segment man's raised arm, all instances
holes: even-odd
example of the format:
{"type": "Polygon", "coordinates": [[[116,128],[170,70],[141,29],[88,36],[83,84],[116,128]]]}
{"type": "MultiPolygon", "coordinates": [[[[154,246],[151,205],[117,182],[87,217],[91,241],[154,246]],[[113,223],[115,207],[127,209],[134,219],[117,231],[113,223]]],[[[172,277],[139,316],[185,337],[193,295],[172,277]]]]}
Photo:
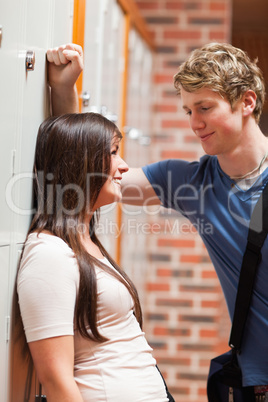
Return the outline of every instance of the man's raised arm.
{"type": "Polygon", "coordinates": [[[135,205],[141,205],[139,206],[146,205],[146,206],[153,205],[160,205],[160,201],[153,188],[143,171],[142,168],[130,168],[128,172],[124,173],[122,181],[122,202],[126,204],[135,205]]]}
{"type": "Polygon", "coordinates": [[[50,49],[47,51],[48,71],[48,83],[51,89],[51,111],[53,116],[69,113],[75,113],[79,112],[79,107],[78,96],[76,86],[76,82],[83,69],[83,52],[81,46],[74,44],[66,44],[68,45],[63,45],[57,48],[50,49]]]}

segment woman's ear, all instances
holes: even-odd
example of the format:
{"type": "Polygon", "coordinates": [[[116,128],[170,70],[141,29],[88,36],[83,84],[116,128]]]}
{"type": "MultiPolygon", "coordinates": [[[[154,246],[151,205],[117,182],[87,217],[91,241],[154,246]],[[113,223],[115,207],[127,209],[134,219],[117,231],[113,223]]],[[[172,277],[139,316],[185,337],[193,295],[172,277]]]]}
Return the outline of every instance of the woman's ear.
{"type": "Polygon", "coordinates": [[[256,101],[257,97],[255,92],[252,90],[247,90],[244,94],[242,98],[242,102],[243,116],[248,116],[252,114],[254,110],[256,105],[256,101]]]}

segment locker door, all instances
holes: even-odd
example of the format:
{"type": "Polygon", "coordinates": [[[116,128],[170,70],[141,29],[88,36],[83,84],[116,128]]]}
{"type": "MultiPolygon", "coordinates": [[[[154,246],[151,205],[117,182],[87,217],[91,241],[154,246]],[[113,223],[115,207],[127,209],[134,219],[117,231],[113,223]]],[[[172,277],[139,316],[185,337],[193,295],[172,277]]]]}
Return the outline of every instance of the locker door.
{"type": "MultiPolygon", "coordinates": [[[[124,15],[116,0],[110,0],[106,2],[106,6],[103,10],[103,16],[104,20],[103,29],[103,48],[101,86],[101,113],[113,121],[118,124],[121,119],[122,97],[122,76],[124,64],[123,56],[124,36],[124,15]]],[[[102,208],[101,212],[100,227],[100,239],[109,253],[115,258],[116,256],[116,244],[120,231],[117,219],[117,204],[112,204],[102,208]]]]}
{"type": "Polygon", "coordinates": [[[90,96],[90,102],[88,106],[84,106],[83,111],[94,111],[106,115],[110,118],[115,115],[118,116],[120,112],[121,90],[121,84],[123,44],[124,38],[123,32],[124,28],[124,21],[123,12],[115,0],[100,0],[98,3],[93,0],[87,0],[86,7],[85,34],[84,48],[85,66],[83,76],[83,91],[89,92],[90,96]]]}
{"type": "MultiPolygon", "coordinates": [[[[152,92],[151,88],[152,56],[150,49],[136,31],[132,29],[129,34],[129,54],[128,77],[127,105],[126,122],[125,154],[124,156],[127,163],[132,167],[141,167],[145,165],[149,162],[149,148],[151,132],[151,105],[150,101],[152,92]]],[[[122,253],[121,264],[133,280],[138,289],[141,302],[144,303],[145,293],[144,287],[147,265],[146,242],[150,233],[148,222],[148,213],[145,208],[123,205],[123,217],[122,215],[123,228],[121,240],[121,249],[122,253]]]]}
{"type": "Polygon", "coordinates": [[[104,3],[108,0],[100,0],[97,2],[94,0],[87,0],[86,3],[85,29],[84,42],[84,60],[83,83],[83,92],[88,92],[90,95],[90,101],[88,105],[84,105],[83,112],[96,111],[100,112],[101,102],[101,82],[102,60],[103,38],[102,34],[103,30],[103,11],[104,3]]]}
{"type": "Polygon", "coordinates": [[[36,382],[35,371],[30,377],[28,354],[28,349],[24,335],[22,333],[23,330],[20,318],[19,308],[16,294],[14,291],[16,287],[15,280],[17,271],[17,267],[20,259],[23,244],[13,244],[9,247],[11,248],[9,267],[9,281],[8,314],[10,318],[10,336],[8,348],[8,362],[5,366],[5,371],[8,377],[8,398],[3,401],[16,402],[23,401],[34,402],[37,389],[36,382]]]}
{"type": "Polygon", "coordinates": [[[0,400],[5,402],[7,399],[7,378],[8,374],[7,370],[8,356],[8,329],[9,325],[8,302],[8,270],[7,268],[9,264],[9,246],[2,246],[0,249],[0,292],[1,296],[0,311],[0,400]]]}
{"type": "Polygon", "coordinates": [[[48,114],[46,94],[46,64],[45,53],[48,46],[51,29],[51,0],[45,1],[26,0],[24,11],[24,23],[22,39],[20,48],[19,69],[19,91],[18,95],[19,111],[17,119],[18,123],[16,146],[16,161],[15,159],[16,172],[13,189],[14,193],[14,213],[16,217],[16,242],[23,242],[29,226],[31,218],[32,198],[32,175],[36,136],[39,125],[48,114]],[[29,51],[35,52],[35,59],[34,70],[25,71],[25,62],[26,56],[29,51]]]}
{"type": "MultiPolygon", "coordinates": [[[[5,285],[9,290],[7,298],[10,315],[11,311],[19,253],[27,232],[31,218],[32,200],[32,171],[37,131],[40,124],[48,114],[48,97],[46,80],[46,49],[50,47],[71,41],[72,12],[71,7],[72,1],[60,0],[12,0],[14,9],[20,14],[19,38],[16,39],[16,55],[17,59],[16,75],[11,75],[11,79],[16,80],[14,88],[14,95],[17,107],[14,111],[13,116],[15,131],[13,143],[13,175],[7,192],[9,195],[11,211],[11,231],[16,234],[11,236],[11,257],[5,271],[9,273],[9,283],[5,280],[5,285]],[[29,49],[35,52],[35,65],[33,71],[26,71],[25,66],[26,53],[29,49]]],[[[11,329],[11,339],[9,343],[9,366],[4,366],[5,372],[9,372],[9,401],[16,402],[24,400],[28,364],[21,356],[21,350],[24,343],[24,338],[20,337],[18,342],[15,341],[14,325],[11,329]]],[[[32,387],[30,402],[34,401],[35,392],[32,387]]],[[[14,310],[10,321],[14,322],[14,310]]],[[[31,384],[34,388],[34,380],[31,384]]]]}
{"type": "MultiPolygon", "coordinates": [[[[53,47],[72,42],[73,20],[74,0],[50,0],[52,4],[51,8],[52,13],[51,18],[51,28],[49,42],[48,47],[53,47]]],[[[47,0],[42,0],[45,2],[47,0]]]]}
{"type": "Polygon", "coordinates": [[[1,67],[0,82],[1,93],[0,102],[0,148],[1,152],[0,165],[0,218],[1,222],[0,229],[0,244],[9,244],[10,240],[10,232],[11,228],[12,214],[8,204],[6,201],[5,192],[6,187],[13,174],[13,162],[17,124],[16,120],[16,116],[18,108],[17,90],[18,78],[18,43],[20,36],[22,25],[21,16],[23,1],[19,2],[16,0],[11,0],[7,2],[1,1],[0,6],[0,25],[2,29],[2,39],[0,42],[0,63],[1,67]]]}
{"type": "Polygon", "coordinates": [[[39,125],[49,114],[48,103],[48,91],[46,79],[46,51],[48,47],[62,44],[70,41],[72,32],[71,27],[71,11],[70,6],[72,2],[64,0],[43,0],[38,2],[35,0],[27,0],[27,4],[25,12],[25,19],[24,36],[21,48],[21,52],[22,56],[19,61],[19,79],[21,87],[21,93],[19,94],[20,108],[20,114],[18,118],[17,145],[16,163],[17,171],[16,180],[13,187],[15,200],[16,212],[16,242],[23,242],[31,220],[32,212],[32,173],[36,138],[39,125]],[[29,50],[35,52],[35,62],[34,71],[25,72],[24,66],[26,54],[29,50]]]}
{"type": "Polygon", "coordinates": [[[124,15],[116,0],[111,0],[107,2],[106,9],[103,10],[104,14],[103,46],[101,93],[101,105],[103,108],[103,113],[105,114],[117,124],[120,119],[122,96],[122,76],[124,64],[123,56],[124,36],[124,15]]]}
{"type": "MultiPolygon", "coordinates": [[[[121,88],[123,59],[122,61],[124,38],[124,19],[123,12],[115,0],[100,0],[98,3],[93,0],[87,0],[86,7],[85,32],[84,48],[85,66],[83,76],[83,92],[87,92],[91,95],[89,105],[83,107],[83,112],[93,111],[102,114],[117,123],[120,116],[121,106],[121,88]]],[[[115,258],[116,246],[117,226],[116,217],[117,211],[116,204],[112,204],[101,209],[101,216],[99,228],[97,232],[104,246],[111,255],[115,258]]]]}
{"type": "Polygon", "coordinates": [[[133,28],[129,35],[129,55],[128,78],[127,107],[126,126],[128,127],[127,134],[126,148],[125,150],[129,164],[134,167],[140,167],[149,162],[148,148],[145,146],[150,144],[151,126],[151,109],[152,87],[152,55],[150,50],[143,40],[133,28]],[[130,131],[131,127],[136,130],[130,131]],[[133,146],[135,150],[133,153],[133,146]]]}

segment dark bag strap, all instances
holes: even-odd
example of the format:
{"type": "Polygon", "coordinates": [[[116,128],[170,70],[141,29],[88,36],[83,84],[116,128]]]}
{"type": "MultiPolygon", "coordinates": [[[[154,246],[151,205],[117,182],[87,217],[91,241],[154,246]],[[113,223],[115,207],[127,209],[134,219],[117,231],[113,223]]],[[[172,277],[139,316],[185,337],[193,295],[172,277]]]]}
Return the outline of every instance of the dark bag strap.
{"type": "Polygon", "coordinates": [[[163,376],[158,366],[156,364],[156,367],[160,374],[164,383],[164,384],[166,391],[168,399],[169,402],[175,402],[174,398],[173,397],[170,393],[168,389],[167,385],[163,376]]]}
{"type": "Polygon", "coordinates": [[[253,211],[250,222],[246,250],[243,258],[239,281],[232,325],[229,343],[230,347],[236,352],[239,352],[241,348],[242,338],[249,309],[253,290],[256,271],[261,259],[261,249],[262,247],[268,232],[268,181],[253,211]]]}

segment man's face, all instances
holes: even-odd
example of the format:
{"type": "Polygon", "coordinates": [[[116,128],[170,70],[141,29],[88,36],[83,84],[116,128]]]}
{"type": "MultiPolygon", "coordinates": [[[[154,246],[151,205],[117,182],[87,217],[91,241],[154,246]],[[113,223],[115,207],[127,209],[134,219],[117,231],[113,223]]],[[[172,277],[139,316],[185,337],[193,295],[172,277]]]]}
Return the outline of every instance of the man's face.
{"type": "Polygon", "coordinates": [[[210,155],[226,155],[234,151],[239,145],[242,139],[242,101],[237,102],[232,111],[230,103],[219,94],[207,88],[203,88],[191,93],[181,89],[182,106],[189,118],[190,125],[194,133],[198,137],[205,152],[210,155]]]}

